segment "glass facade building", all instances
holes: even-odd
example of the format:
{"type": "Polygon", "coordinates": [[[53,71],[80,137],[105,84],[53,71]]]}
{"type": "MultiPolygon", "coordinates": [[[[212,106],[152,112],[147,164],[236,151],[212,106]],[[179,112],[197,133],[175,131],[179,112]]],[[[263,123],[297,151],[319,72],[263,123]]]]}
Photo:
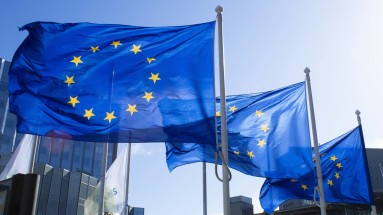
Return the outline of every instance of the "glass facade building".
{"type": "Polygon", "coordinates": [[[132,208],[131,208],[128,215],[144,215],[144,208],[134,207],[132,208]]]}
{"type": "MultiPolygon", "coordinates": [[[[102,153],[103,143],[85,142],[61,139],[49,137],[41,137],[38,142],[35,160],[35,163],[48,164],[53,167],[66,169],[71,171],[82,172],[100,179],[101,173],[102,153]]],[[[8,71],[11,63],[0,58],[0,123],[1,127],[0,146],[0,172],[2,170],[8,161],[11,155],[16,148],[23,135],[16,132],[17,117],[13,114],[9,112],[8,89],[8,71]]],[[[117,155],[117,144],[108,144],[108,156],[107,165],[109,167],[117,155]]]]}
{"type": "Polygon", "coordinates": [[[234,197],[230,197],[230,207],[231,215],[253,215],[253,208],[252,199],[248,197],[242,196],[236,196],[234,197]]]}
{"type": "Polygon", "coordinates": [[[37,215],[52,215],[56,214],[61,215],[80,215],[84,214],[84,205],[86,198],[93,193],[97,184],[97,178],[78,172],[70,171],[60,168],[53,168],[52,166],[45,164],[37,164],[33,171],[41,176],[37,210],[37,215]]]}

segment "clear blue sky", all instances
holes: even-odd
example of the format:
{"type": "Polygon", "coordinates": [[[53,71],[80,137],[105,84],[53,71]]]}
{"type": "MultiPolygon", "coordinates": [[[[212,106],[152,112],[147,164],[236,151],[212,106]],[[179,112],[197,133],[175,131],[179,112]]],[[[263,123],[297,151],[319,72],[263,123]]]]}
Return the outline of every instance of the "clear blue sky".
{"type": "MultiPolygon", "coordinates": [[[[10,61],[17,47],[26,36],[28,32],[20,32],[16,28],[33,21],[108,23],[144,26],[163,26],[193,24],[214,20],[216,15],[214,9],[218,4],[223,6],[226,73],[226,95],[261,92],[303,81],[305,77],[303,71],[305,67],[310,67],[316,120],[319,142],[325,142],[349,130],[357,125],[355,110],[360,109],[367,148],[383,148],[383,1],[379,0],[327,0],[319,1],[281,0],[277,1],[243,0],[239,1],[211,0],[176,1],[162,0],[128,1],[124,0],[104,1],[99,0],[85,1],[66,0],[62,1],[25,0],[11,1],[2,0],[0,4],[0,57],[10,61]]],[[[147,215],[193,215],[202,214],[202,163],[180,167],[171,173],[167,169],[165,159],[165,150],[162,143],[134,144],[130,184],[130,205],[144,207],[147,215]]],[[[242,195],[252,197],[256,213],[262,211],[259,206],[258,195],[264,179],[247,176],[233,170],[233,179],[230,184],[231,196],[242,195]]],[[[208,165],[208,215],[222,215],[222,184],[215,178],[213,165],[208,165]]]]}

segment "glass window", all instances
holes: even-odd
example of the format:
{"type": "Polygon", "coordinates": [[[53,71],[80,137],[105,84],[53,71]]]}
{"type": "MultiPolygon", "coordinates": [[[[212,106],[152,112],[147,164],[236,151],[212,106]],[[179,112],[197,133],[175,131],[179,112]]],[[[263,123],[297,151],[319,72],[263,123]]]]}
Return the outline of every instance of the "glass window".
{"type": "Polygon", "coordinates": [[[95,143],[94,163],[93,168],[93,176],[97,178],[100,178],[101,176],[101,172],[102,156],[103,144],[101,143],[95,143]]]}
{"type": "MultiPolygon", "coordinates": [[[[15,115],[8,114],[8,111],[5,111],[4,117],[5,116],[4,122],[6,122],[1,126],[5,126],[4,127],[2,130],[2,132],[4,132],[1,139],[2,144],[1,145],[1,152],[5,154],[8,154],[14,151],[17,148],[14,148],[14,142],[16,134],[16,126],[17,120],[15,116],[15,115]]],[[[6,105],[8,106],[8,102],[6,105]]]]}
{"type": "Polygon", "coordinates": [[[47,137],[41,137],[39,142],[39,146],[38,161],[40,163],[49,163],[49,160],[51,148],[51,139],[53,138],[47,137]]]}
{"type": "Polygon", "coordinates": [[[74,149],[74,142],[70,140],[65,140],[63,143],[62,163],[61,166],[61,167],[69,170],[72,169],[72,160],[74,149]]]}
{"type": "Polygon", "coordinates": [[[51,138],[52,142],[51,148],[50,159],[49,164],[53,166],[54,167],[60,167],[61,165],[61,159],[62,153],[63,141],[65,140],[56,138],[51,138]]]}
{"type": "Polygon", "coordinates": [[[108,170],[111,165],[113,161],[113,150],[116,143],[109,143],[108,146],[107,162],[107,168],[108,170]]]}
{"type": "Polygon", "coordinates": [[[83,158],[84,148],[84,142],[76,141],[74,143],[73,163],[72,166],[72,170],[77,171],[82,171],[83,158]]]}
{"type": "Polygon", "coordinates": [[[84,163],[83,166],[83,172],[91,175],[92,173],[93,167],[93,163],[94,149],[95,143],[93,142],[86,142],[85,145],[84,163]]]}

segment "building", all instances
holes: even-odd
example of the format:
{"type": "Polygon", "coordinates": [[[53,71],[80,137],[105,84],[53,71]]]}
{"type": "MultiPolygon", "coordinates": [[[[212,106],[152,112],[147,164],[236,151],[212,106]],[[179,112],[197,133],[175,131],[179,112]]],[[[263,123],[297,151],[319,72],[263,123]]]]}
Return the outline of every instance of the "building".
{"type": "Polygon", "coordinates": [[[84,204],[86,199],[95,189],[98,183],[96,178],[83,173],[74,171],[70,171],[60,168],[53,168],[52,166],[45,164],[37,164],[34,168],[34,173],[38,174],[41,176],[37,207],[37,215],[46,215],[55,214],[59,215],[74,214],[84,214],[84,204]]]}
{"type": "Polygon", "coordinates": [[[377,149],[367,148],[366,151],[369,168],[370,178],[371,178],[372,188],[374,193],[382,193],[383,195],[383,149],[377,149]]]}
{"type": "MultiPolygon", "coordinates": [[[[87,142],[69,140],[47,137],[40,137],[37,146],[37,151],[35,161],[36,163],[45,164],[49,164],[50,166],[84,173],[99,178],[101,175],[102,151],[103,147],[101,143],[87,142]]],[[[16,132],[17,117],[8,111],[9,107],[8,98],[8,71],[11,63],[0,58],[0,123],[1,127],[0,146],[0,170],[1,172],[10,158],[11,155],[16,148],[23,135],[16,132]]],[[[117,144],[110,143],[108,146],[108,158],[107,163],[109,167],[117,155],[117,144]]]]}
{"type": "Polygon", "coordinates": [[[135,207],[131,207],[133,208],[130,208],[129,213],[128,215],[144,215],[144,208],[135,207]]]}
{"type": "Polygon", "coordinates": [[[37,193],[39,186],[40,176],[36,174],[16,174],[11,177],[7,179],[0,182],[0,214],[27,215],[31,214],[36,209],[37,203],[37,193]]]}
{"type": "Polygon", "coordinates": [[[253,215],[253,210],[252,199],[248,197],[242,196],[236,196],[230,198],[230,205],[231,215],[253,215]]]}

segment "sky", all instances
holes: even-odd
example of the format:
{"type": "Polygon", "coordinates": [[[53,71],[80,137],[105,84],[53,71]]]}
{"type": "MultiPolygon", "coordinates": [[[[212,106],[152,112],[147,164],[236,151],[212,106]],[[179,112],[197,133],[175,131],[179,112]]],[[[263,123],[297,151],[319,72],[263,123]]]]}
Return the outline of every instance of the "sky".
{"type": "MultiPolygon", "coordinates": [[[[139,26],[163,26],[186,25],[212,21],[216,19],[215,7],[220,4],[224,9],[223,19],[226,95],[231,95],[262,92],[304,81],[305,77],[304,71],[306,67],[310,68],[311,81],[318,138],[320,143],[326,142],[348,131],[357,126],[355,111],[360,109],[366,145],[367,148],[383,148],[383,10],[383,0],[324,0],[320,1],[282,0],[243,0],[239,1],[225,0],[195,0],[191,1],[179,0],[147,0],[143,1],[125,0],[104,1],[98,0],[66,1],[22,0],[0,0],[0,57],[10,61],[17,48],[26,36],[27,32],[19,32],[17,28],[34,21],[47,21],[65,23],[83,22],[121,24],[139,26]]],[[[202,164],[198,163],[179,167],[170,173],[166,167],[164,143],[147,143],[145,144],[133,144],[129,191],[129,205],[145,208],[145,215],[191,215],[202,214],[202,164]]],[[[232,169],[233,177],[230,183],[230,196],[241,195],[252,198],[255,212],[262,212],[258,198],[260,189],[264,179],[245,175],[232,169]]],[[[223,210],[222,201],[222,184],[215,178],[214,165],[207,164],[208,215],[221,215],[223,210]]],[[[218,66],[215,73],[218,77],[218,66]]]]}

